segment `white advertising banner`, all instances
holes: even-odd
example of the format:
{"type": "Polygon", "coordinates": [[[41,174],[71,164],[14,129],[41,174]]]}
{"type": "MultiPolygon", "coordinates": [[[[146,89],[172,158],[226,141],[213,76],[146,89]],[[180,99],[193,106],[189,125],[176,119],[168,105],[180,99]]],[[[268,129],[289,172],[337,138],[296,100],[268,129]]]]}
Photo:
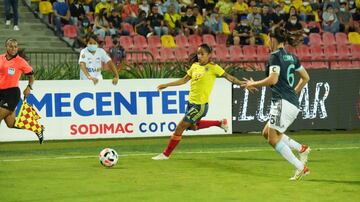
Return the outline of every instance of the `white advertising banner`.
{"type": "MultiPolygon", "coordinates": [[[[111,80],[102,80],[97,85],[93,85],[91,81],[70,80],[54,81],[35,81],[32,93],[27,100],[38,112],[42,118],[38,121],[45,126],[45,140],[82,139],[136,137],[170,136],[176,128],[176,124],[184,117],[190,82],[186,85],[174,87],[170,87],[160,92],[155,88],[160,84],[167,82],[174,81],[174,79],[132,79],[130,80],[120,80],[117,86],[112,85],[111,80]]],[[[232,133],[231,108],[232,105],[231,100],[232,94],[231,83],[222,78],[216,80],[210,100],[208,114],[202,119],[207,120],[219,120],[227,117],[229,125],[229,129],[228,133],[232,133]]],[[[13,141],[20,141],[37,140],[35,134],[29,131],[16,129],[8,129],[4,121],[0,125],[0,142],[13,141]]],[[[220,134],[224,134],[223,129],[216,127],[195,131],[186,131],[184,135],[220,134]]],[[[23,90],[26,86],[28,81],[20,81],[20,88],[23,90]]],[[[17,109],[21,108],[19,103],[17,109]]]]}

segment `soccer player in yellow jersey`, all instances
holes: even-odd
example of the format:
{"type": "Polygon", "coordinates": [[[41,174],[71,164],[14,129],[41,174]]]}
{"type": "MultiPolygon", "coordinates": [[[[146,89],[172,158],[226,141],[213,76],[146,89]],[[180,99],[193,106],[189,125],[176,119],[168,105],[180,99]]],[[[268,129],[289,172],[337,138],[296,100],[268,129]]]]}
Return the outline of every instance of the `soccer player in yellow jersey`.
{"type": "Polygon", "coordinates": [[[187,107],[187,109],[184,117],[177,126],[173,134],[170,138],[168,145],[164,152],[152,158],[154,160],[167,160],[172,152],[180,141],[183,133],[186,129],[195,130],[216,126],[225,130],[225,132],[228,130],[227,119],[219,120],[201,120],[206,114],[208,110],[208,100],[216,78],[222,76],[231,82],[241,85],[243,82],[226,73],[223,68],[216,64],[210,62],[210,57],[213,49],[207,44],[202,44],[197,48],[197,53],[193,59],[191,68],[188,70],[186,75],[182,78],[173,82],[162,84],[157,87],[159,91],[170,86],[178,86],[186,83],[191,79],[191,85],[187,107]]]}

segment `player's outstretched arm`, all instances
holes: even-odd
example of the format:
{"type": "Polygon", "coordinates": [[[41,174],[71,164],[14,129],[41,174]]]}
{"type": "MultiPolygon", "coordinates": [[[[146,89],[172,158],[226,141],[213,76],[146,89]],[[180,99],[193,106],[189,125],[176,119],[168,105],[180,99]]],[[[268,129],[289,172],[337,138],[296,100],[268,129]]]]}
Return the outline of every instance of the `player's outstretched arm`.
{"type": "MultiPolygon", "coordinates": [[[[225,78],[232,83],[236,84],[241,86],[246,83],[246,81],[242,81],[231,75],[225,72],[223,75],[224,79],[225,78]]],[[[251,87],[247,89],[251,92],[257,91],[259,90],[255,87],[251,87]]]]}
{"type": "Polygon", "coordinates": [[[309,82],[310,78],[306,70],[304,69],[306,68],[303,68],[298,71],[297,71],[300,77],[300,79],[294,90],[295,90],[296,94],[300,93],[304,86],[309,82]]]}
{"type": "Polygon", "coordinates": [[[175,81],[159,85],[157,88],[159,91],[166,88],[170,86],[177,86],[182,85],[188,82],[191,78],[189,75],[185,75],[184,77],[175,81]]]}
{"type": "Polygon", "coordinates": [[[113,74],[113,76],[114,76],[112,81],[113,85],[117,85],[119,79],[119,75],[115,66],[113,62],[111,61],[113,60],[109,60],[107,63],[108,66],[110,67],[113,74]]]}

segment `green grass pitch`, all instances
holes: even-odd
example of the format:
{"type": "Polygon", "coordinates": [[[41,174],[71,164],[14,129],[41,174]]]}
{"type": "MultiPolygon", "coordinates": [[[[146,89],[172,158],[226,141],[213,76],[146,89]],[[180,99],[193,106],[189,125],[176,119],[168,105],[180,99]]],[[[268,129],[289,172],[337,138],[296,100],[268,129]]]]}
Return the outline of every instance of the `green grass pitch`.
{"type": "Polygon", "coordinates": [[[311,132],[289,133],[291,137],[303,143],[309,144],[312,148],[308,164],[311,170],[311,174],[300,181],[292,182],[287,179],[293,175],[293,167],[271,148],[259,134],[241,134],[221,136],[185,136],[173,154],[169,161],[154,161],[149,158],[162,151],[168,142],[167,138],[119,139],[72,141],[47,141],[43,146],[33,142],[0,143],[0,202],[20,201],[49,202],[65,201],[74,202],[119,201],[123,202],[142,201],[212,201],[216,202],[231,201],[337,201],[360,201],[360,131],[340,132],[311,132]],[[113,148],[121,155],[118,164],[112,168],[106,168],[101,166],[98,159],[98,153],[105,147],[113,148]]]}

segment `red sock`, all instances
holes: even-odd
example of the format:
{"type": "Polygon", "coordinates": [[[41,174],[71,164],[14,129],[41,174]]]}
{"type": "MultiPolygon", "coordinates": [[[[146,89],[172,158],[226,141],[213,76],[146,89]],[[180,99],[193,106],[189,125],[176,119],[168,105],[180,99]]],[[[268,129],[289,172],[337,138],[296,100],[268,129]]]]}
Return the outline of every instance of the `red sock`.
{"type": "Polygon", "coordinates": [[[170,155],[175,148],[178,144],[180,141],[182,136],[180,135],[174,135],[176,134],[172,135],[170,139],[167,147],[164,151],[163,154],[166,156],[170,156],[170,155]]]}
{"type": "Polygon", "coordinates": [[[220,127],[221,125],[221,121],[215,120],[200,120],[197,124],[197,129],[199,129],[208,128],[212,126],[216,126],[220,127]]]}

